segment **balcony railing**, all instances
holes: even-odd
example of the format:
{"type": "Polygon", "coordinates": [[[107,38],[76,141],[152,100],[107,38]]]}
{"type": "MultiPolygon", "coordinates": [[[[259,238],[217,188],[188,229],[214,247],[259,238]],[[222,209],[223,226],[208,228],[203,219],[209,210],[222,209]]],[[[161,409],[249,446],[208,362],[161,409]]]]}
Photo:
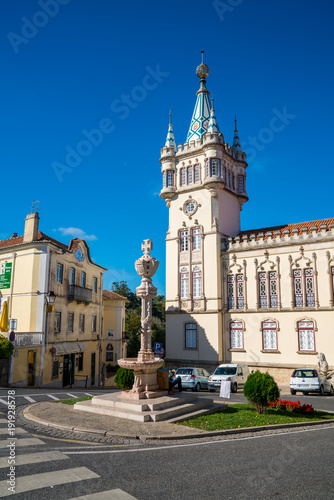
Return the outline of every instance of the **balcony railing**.
{"type": "Polygon", "coordinates": [[[90,303],[92,300],[92,290],[84,287],[82,287],[75,285],[69,285],[68,292],[68,300],[71,301],[76,300],[74,301],[81,302],[90,303]]]}

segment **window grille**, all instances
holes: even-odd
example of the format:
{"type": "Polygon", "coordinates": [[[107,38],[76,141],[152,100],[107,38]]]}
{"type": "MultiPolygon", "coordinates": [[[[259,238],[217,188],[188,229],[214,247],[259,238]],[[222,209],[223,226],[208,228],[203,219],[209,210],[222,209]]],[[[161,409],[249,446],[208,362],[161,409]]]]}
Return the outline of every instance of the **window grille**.
{"type": "Polygon", "coordinates": [[[263,346],[263,350],[277,350],[277,323],[275,322],[263,322],[262,324],[263,346]]]}
{"type": "Polygon", "coordinates": [[[242,322],[231,322],[230,325],[230,348],[233,349],[243,349],[243,326],[242,322]]]}
{"type": "Polygon", "coordinates": [[[269,275],[269,282],[270,302],[270,307],[278,307],[278,302],[277,283],[277,273],[275,272],[270,272],[269,275]]]}
{"type": "Polygon", "coordinates": [[[200,298],[201,296],[201,272],[199,268],[197,267],[195,267],[193,271],[193,297],[196,298],[200,298]]]}
{"type": "Polygon", "coordinates": [[[194,168],[194,182],[197,183],[200,181],[200,172],[199,165],[195,165],[194,168]]]}
{"type": "Polygon", "coordinates": [[[220,160],[218,159],[211,159],[211,176],[215,176],[219,177],[220,175],[220,160]]]}
{"type": "Polygon", "coordinates": [[[234,276],[232,275],[228,276],[227,277],[228,297],[228,309],[234,309],[234,276]]]}
{"type": "Polygon", "coordinates": [[[189,294],[189,275],[186,269],[184,268],[182,269],[181,270],[181,298],[188,298],[189,294]]]}
{"type": "Polygon", "coordinates": [[[184,168],[181,169],[181,174],[180,185],[183,186],[186,184],[186,169],[184,168]]]}
{"type": "Polygon", "coordinates": [[[193,167],[188,167],[187,174],[188,172],[188,184],[192,184],[193,182],[193,167]]]}
{"type": "Polygon", "coordinates": [[[240,309],[244,307],[244,278],[242,274],[240,274],[236,276],[237,282],[237,308],[240,309]]]}
{"type": "Polygon", "coordinates": [[[199,228],[197,228],[192,230],[193,248],[193,250],[200,250],[200,245],[201,241],[200,232],[201,232],[199,228]]]}
{"type": "Polygon", "coordinates": [[[189,246],[188,243],[188,231],[183,231],[181,232],[180,245],[180,250],[181,252],[188,251],[189,246]]]}
{"type": "Polygon", "coordinates": [[[306,305],[309,306],[315,306],[314,286],[313,275],[313,269],[305,269],[304,272],[305,278],[306,298],[306,305]]]}
{"type": "Polygon", "coordinates": [[[174,171],[170,170],[168,171],[167,172],[167,187],[174,187],[174,171]]]}
{"type": "Polygon", "coordinates": [[[259,294],[260,308],[266,308],[267,306],[267,288],[266,277],[266,273],[259,273],[259,294]]]}
{"type": "Polygon", "coordinates": [[[311,321],[299,321],[298,324],[299,349],[301,351],[315,351],[314,327],[314,323],[311,321]]]}

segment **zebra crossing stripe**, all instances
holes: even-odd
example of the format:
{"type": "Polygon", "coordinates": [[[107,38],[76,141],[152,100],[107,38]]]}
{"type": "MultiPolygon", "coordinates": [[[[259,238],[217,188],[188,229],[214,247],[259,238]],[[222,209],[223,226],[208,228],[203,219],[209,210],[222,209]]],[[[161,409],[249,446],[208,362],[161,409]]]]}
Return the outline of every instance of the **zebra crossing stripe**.
{"type": "Polygon", "coordinates": [[[136,498],[120,489],[115,489],[111,490],[82,496],[73,498],[70,500],[137,500],[136,498]]]}
{"type": "MultiPolygon", "coordinates": [[[[38,445],[45,445],[46,443],[37,438],[28,438],[16,439],[14,436],[13,438],[9,438],[6,440],[1,440],[0,443],[0,448],[6,448],[8,444],[12,441],[13,443],[15,440],[15,447],[24,447],[38,445]]],[[[0,497],[1,499],[1,494],[0,497]]]]}
{"type": "Polygon", "coordinates": [[[8,401],[5,400],[0,398],[0,402],[6,405],[7,406],[8,405],[8,401]]]}
{"type": "MultiPolygon", "coordinates": [[[[90,479],[100,478],[100,476],[85,467],[74,468],[43,473],[17,477],[16,481],[15,492],[16,494],[39,489],[41,488],[90,479]]],[[[6,480],[0,482],[0,498],[14,494],[10,491],[8,491],[8,484],[6,480]]]]}
{"type": "Polygon", "coordinates": [[[84,394],[88,396],[94,396],[92,394],[85,392],[84,394]]]}
{"type": "Polygon", "coordinates": [[[8,419],[0,418],[0,424],[6,424],[7,426],[8,421],[6,420],[8,419]]]}
{"type": "Polygon", "coordinates": [[[24,398],[28,401],[32,403],[37,403],[35,402],[37,401],[32,398],[28,396],[24,396],[24,398]]]}
{"type": "Polygon", "coordinates": [[[56,397],[51,394],[47,394],[48,397],[54,400],[59,401],[60,399],[56,397]]]}
{"type": "MultiPolygon", "coordinates": [[[[27,433],[27,431],[22,428],[18,427],[14,429],[13,430],[14,434],[14,438],[16,434],[20,434],[27,433]]],[[[0,435],[7,435],[8,437],[8,428],[4,427],[2,428],[0,428],[0,435]]]]}
{"type": "MultiPolygon", "coordinates": [[[[15,460],[15,466],[18,466],[28,464],[60,460],[68,459],[68,456],[58,451],[53,451],[51,452],[46,452],[28,453],[20,455],[16,455],[15,460]]],[[[8,457],[0,457],[0,469],[8,467],[8,457]]]]}
{"type": "Polygon", "coordinates": [[[65,393],[72,398],[76,399],[76,398],[80,397],[79,396],[68,393],[65,393]]]}

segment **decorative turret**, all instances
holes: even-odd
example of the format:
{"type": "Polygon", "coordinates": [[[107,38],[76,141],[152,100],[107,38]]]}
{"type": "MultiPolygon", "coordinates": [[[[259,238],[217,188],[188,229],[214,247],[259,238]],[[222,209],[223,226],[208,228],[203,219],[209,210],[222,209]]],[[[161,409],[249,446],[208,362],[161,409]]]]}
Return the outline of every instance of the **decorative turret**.
{"type": "Polygon", "coordinates": [[[240,152],[241,154],[242,150],[238,134],[237,124],[237,120],[235,115],[235,126],[233,143],[232,148],[235,151],[236,155],[240,152]]]}
{"type": "Polygon", "coordinates": [[[197,75],[200,79],[200,88],[197,93],[197,98],[191,122],[187,138],[188,143],[193,140],[202,139],[208,130],[210,117],[210,105],[209,92],[206,87],[206,82],[205,77],[209,75],[209,70],[208,66],[203,63],[203,55],[204,51],[202,51],[202,63],[197,67],[196,72],[197,75]]]}
{"type": "Polygon", "coordinates": [[[212,100],[211,98],[212,104],[210,112],[210,118],[208,130],[208,133],[211,134],[215,133],[218,134],[220,133],[217,121],[215,116],[214,103],[213,97],[212,100]]]}
{"type": "Polygon", "coordinates": [[[170,117],[169,124],[168,132],[166,140],[165,146],[170,150],[176,151],[176,148],[174,134],[172,126],[171,117],[171,112],[170,110],[169,117],[170,117]]]}

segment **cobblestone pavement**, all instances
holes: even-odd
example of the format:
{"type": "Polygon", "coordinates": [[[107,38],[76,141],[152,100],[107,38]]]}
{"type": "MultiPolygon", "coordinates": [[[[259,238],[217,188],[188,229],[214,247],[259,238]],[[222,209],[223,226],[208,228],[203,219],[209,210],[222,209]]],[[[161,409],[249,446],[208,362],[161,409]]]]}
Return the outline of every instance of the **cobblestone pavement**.
{"type": "Polygon", "coordinates": [[[41,433],[53,437],[73,440],[82,440],[94,443],[118,445],[149,445],[176,444],[185,440],[198,442],[205,441],[209,439],[222,440],[241,439],[246,437],[272,434],[289,433],[321,428],[334,427],[334,422],[322,423],[295,424],[273,427],[263,427],[212,432],[208,432],[174,424],[149,422],[145,423],[114,417],[99,415],[76,411],[70,406],[57,403],[48,402],[22,406],[18,412],[18,424],[36,433],[41,433]]]}

